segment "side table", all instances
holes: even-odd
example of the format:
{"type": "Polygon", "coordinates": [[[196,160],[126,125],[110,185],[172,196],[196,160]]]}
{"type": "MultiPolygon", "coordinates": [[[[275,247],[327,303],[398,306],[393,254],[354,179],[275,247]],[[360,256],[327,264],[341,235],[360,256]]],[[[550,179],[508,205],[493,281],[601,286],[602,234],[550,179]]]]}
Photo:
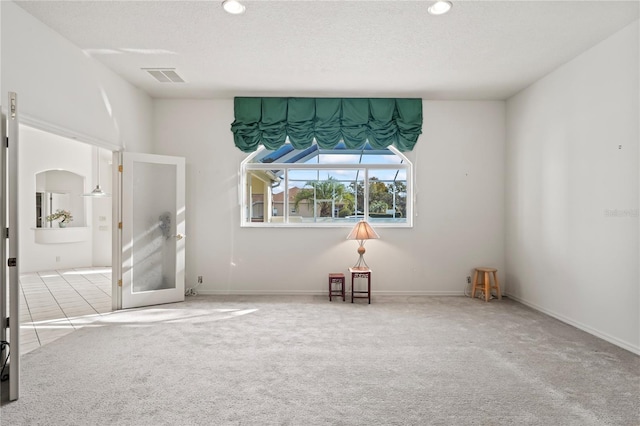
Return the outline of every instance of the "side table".
{"type": "Polygon", "coordinates": [[[350,267],[349,270],[351,274],[351,302],[353,303],[355,298],[364,298],[368,299],[368,303],[371,304],[371,276],[372,270],[367,267],[350,267]],[[367,278],[367,290],[357,291],[355,289],[355,280],[360,278],[367,278]]]}

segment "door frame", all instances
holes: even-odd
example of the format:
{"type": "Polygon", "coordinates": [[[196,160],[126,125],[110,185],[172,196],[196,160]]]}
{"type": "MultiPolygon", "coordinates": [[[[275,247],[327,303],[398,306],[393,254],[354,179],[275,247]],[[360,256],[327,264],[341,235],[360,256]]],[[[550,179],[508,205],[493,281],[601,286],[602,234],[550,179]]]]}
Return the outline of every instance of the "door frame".
{"type": "Polygon", "coordinates": [[[8,190],[4,197],[8,207],[6,211],[8,221],[5,222],[8,230],[4,237],[8,240],[8,249],[2,262],[7,258],[9,293],[9,315],[8,323],[10,335],[9,342],[13,349],[10,353],[9,366],[9,400],[14,401],[19,398],[20,376],[20,303],[19,270],[20,259],[19,252],[19,210],[18,205],[19,189],[19,125],[20,119],[18,107],[18,98],[16,92],[9,92],[6,128],[6,165],[8,190]]]}
{"type": "MultiPolygon", "coordinates": [[[[6,129],[8,116],[2,109],[2,103],[0,100],[0,137],[3,145],[0,149],[0,185],[2,197],[0,199],[0,226],[3,230],[7,223],[7,200],[6,193],[7,189],[6,146],[5,142],[7,137],[6,129]]],[[[7,299],[8,295],[7,288],[8,276],[7,265],[5,261],[7,258],[7,241],[6,234],[2,232],[0,247],[0,313],[0,320],[4,322],[7,317],[7,299]]],[[[0,325],[0,340],[7,341],[7,331],[6,322],[0,325]]]]}
{"type": "Polygon", "coordinates": [[[123,155],[121,150],[117,150],[112,153],[113,174],[112,172],[112,272],[112,310],[116,311],[122,309],[122,262],[123,260],[122,251],[122,167],[123,155]]]}
{"type": "MultiPolygon", "coordinates": [[[[29,127],[55,135],[63,137],[98,148],[111,151],[114,158],[122,149],[121,147],[97,138],[71,130],[25,114],[20,114],[20,124],[29,127]]],[[[118,276],[115,269],[116,265],[115,261],[112,257],[112,309],[116,310],[114,303],[118,296],[117,286],[118,280],[118,276]]],[[[116,239],[120,234],[117,232],[118,218],[116,214],[115,206],[112,206],[112,240],[112,249],[117,243],[116,239]]],[[[116,205],[115,200],[119,200],[120,194],[120,187],[114,184],[112,190],[112,204],[116,205]]],[[[112,173],[113,182],[117,181],[119,173],[114,165],[112,173]]],[[[19,212],[19,215],[23,213],[19,212]]]]}
{"type": "MultiPolygon", "coordinates": [[[[2,114],[2,154],[0,154],[2,179],[2,201],[0,206],[2,210],[0,231],[2,235],[2,260],[2,267],[1,300],[2,306],[0,319],[2,332],[0,334],[1,339],[7,341],[6,329],[9,329],[8,341],[10,345],[5,349],[9,358],[8,370],[9,376],[8,384],[9,392],[8,397],[11,402],[19,399],[20,376],[20,308],[19,265],[20,261],[19,250],[19,205],[18,201],[19,193],[19,153],[19,122],[18,97],[15,92],[8,92],[8,106],[6,114],[2,114]],[[6,311],[7,299],[9,303],[9,312],[6,311]]],[[[3,360],[7,356],[3,353],[3,360]]]]}
{"type": "MultiPolygon", "coordinates": [[[[26,114],[20,114],[20,125],[22,125],[67,138],[112,152],[113,163],[112,172],[112,221],[111,225],[112,231],[112,291],[111,295],[112,299],[112,307],[113,311],[122,309],[122,297],[121,293],[122,273],[122,234],[119,225],[122,221],[122,173],[119,171],[122,164],[123,153],[126,151],[122,147],[98,138],[69,129],[26,114]]],[[[18,211],[18,215],[23,214],[18,211]]]]}

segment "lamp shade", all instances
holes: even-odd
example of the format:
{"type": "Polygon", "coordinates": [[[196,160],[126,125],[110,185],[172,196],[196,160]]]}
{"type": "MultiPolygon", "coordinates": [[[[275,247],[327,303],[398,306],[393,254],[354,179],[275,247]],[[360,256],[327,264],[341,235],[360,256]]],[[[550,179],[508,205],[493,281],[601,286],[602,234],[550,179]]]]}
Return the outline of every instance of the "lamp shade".
{"type": "Polygon", "coordinates": [[[347,239],[352,240],[358,240],[379,239],[380,237],[370,225],[364,220],[362,220],[356,224],[350,233],[347,237],[347,239]]]}
{"type": "Polygon", "coordinates": [[[89,193],[85,193],[81,196],[88,197],[110,197],[110,194],[107,193],[103,191],[99,184],[89,193]]]}

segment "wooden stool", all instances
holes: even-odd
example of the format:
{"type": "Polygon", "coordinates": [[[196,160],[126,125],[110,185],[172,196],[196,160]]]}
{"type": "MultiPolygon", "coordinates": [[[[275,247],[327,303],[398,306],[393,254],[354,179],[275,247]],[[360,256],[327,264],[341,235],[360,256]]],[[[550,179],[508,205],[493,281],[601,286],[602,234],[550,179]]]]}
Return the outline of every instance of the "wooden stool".
{"type": "Polygon", "coordinates": [[[332,301],[332,296],[336,295],[337,296],[342,296],[344,302],[345,300],[345,277],[343,273],[329,273],[329,300],[332,301]],[[339,284],[339,288],[334,290],[334,284],[339,284]]]}
{"type": "Polygon", "coordinates": [[[349,270],[351,273],[351,281],[352,287],[351,296],[351,302],[354,303],[354,298],[364,298],[368,299],[368,304],[372,303],[371,302],[371,275],[372,271],[367,267],[350,267],[349,270]],[[363,278],[367,280],[367,290],[355,290],[355,280],[359,278],[363,278]]]}
{"type": "Polygon", "coordinates": [[[472,287],[471,297],[475,298],[476,289],[483,289],[485,297],[485,301],[488,302],[491,296],[491,289],[495,289],[498,299],[501,299],[501,293],[497,276],[497,269],[493,268],[479,267],[475,269],[472,287]],[[491,272],[493,275],[494,285],[491,285],[490,278],[491,272]]]}

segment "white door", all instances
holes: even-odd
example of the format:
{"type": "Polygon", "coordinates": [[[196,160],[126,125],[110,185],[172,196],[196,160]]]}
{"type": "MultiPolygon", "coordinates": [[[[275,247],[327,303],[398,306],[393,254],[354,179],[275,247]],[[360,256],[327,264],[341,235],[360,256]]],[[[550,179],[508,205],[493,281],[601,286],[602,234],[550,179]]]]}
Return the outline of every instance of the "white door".
{"type": "Polygon", "coordinates": [[[0,368],[9,353],[9,399],[13,401],[18,399],[19,395],[20,369],[20,314],[19,310],[20,302],[18,256],[18,124],[17,94],[10,92],[7,111],[7,115],[2,114],[0,127],[2,131],[2,146],[0,150],[0,183],[2,191],[2,199],[0,206],[1,256],[2,254],[0,273],[1,282],[0,287],[0,340],[7,342],[6,328],[9,328],[8,342],[10,346],[3,345],[4,349],[1,353],[0,368]],[[7,321],[7,304],[9,309],[7,321]]]}
{"type": "Polygon", "coordinates": [[[185,294],[185,158],[124,152],[122,156],[121,180],[122,184],[121,236],[122,258],[120,297],[121,309],[183,301],[185,294]]]}

